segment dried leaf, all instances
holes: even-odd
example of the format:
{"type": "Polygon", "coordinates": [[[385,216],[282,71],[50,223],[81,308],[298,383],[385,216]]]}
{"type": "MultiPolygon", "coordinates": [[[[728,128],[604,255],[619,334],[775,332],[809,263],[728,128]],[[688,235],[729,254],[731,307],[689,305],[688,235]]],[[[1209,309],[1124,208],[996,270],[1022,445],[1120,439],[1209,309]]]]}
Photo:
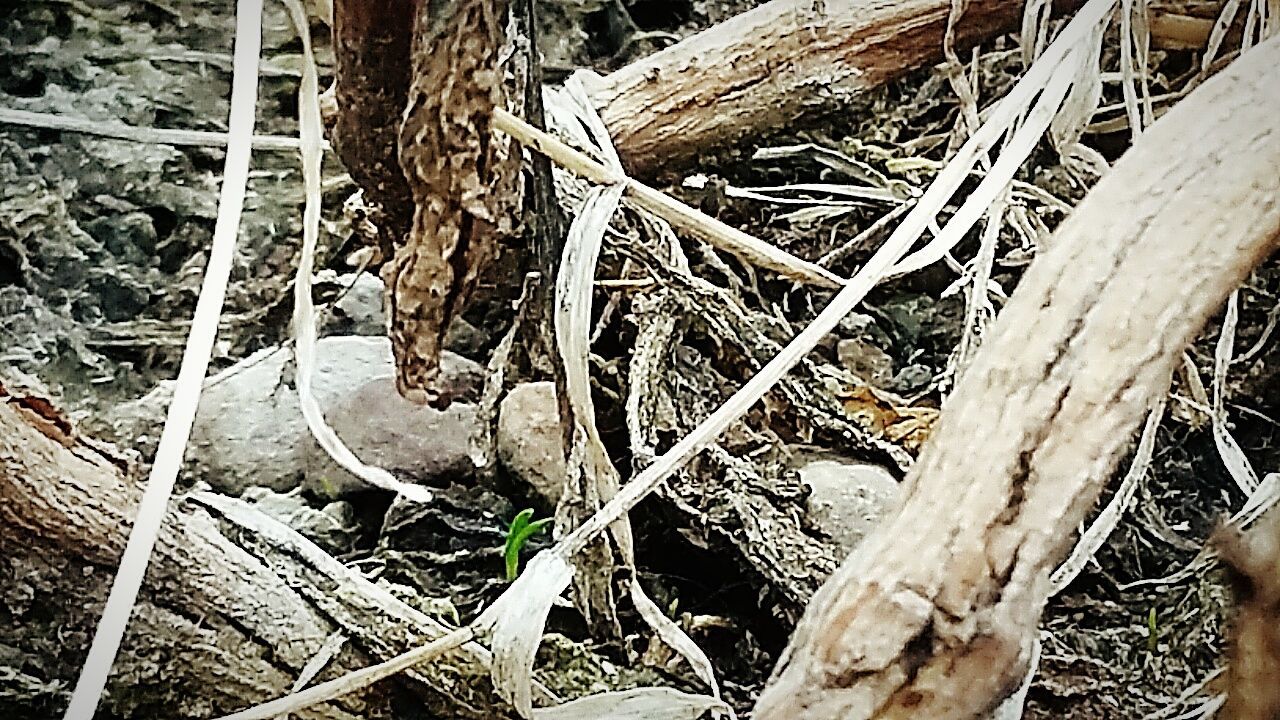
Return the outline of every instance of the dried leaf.
{"type": "Polygon", "coordinates": [[[444,337],[451,321],[460,313],[485,266],[494,254],[498,238],[512,231],[514,212],[519,203],[520,153],[509,138],[492,133],[493,113],[505,105],[502,60],[506,43],[506,0],[452,0],[444,3],[421,3],[416,21],[409,103],[400,132],[400,161],[413,194],[415,209],[409,236],[382,270],[389,300],[390,336],[397,366],[397,387],[402,395],[415,402],[447,406],[452,399],[433,386],[437,376],[444,337]]]}

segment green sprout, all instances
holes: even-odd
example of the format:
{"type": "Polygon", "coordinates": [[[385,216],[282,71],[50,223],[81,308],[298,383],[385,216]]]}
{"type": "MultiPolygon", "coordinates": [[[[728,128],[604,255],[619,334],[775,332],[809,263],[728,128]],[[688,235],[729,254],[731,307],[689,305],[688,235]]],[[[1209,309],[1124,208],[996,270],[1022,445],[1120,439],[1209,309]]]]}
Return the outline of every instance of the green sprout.
{"type": "Polygon", "coordinates": [[[519,569],[519,555],[524,546],[530,538],[544,529],[552,521],[552,517],[530,522],[534,509],[525,509],[518,513],[513,519],[508,527],[504,549],[504,554],[507,582],[516,580],[519,569]]]}

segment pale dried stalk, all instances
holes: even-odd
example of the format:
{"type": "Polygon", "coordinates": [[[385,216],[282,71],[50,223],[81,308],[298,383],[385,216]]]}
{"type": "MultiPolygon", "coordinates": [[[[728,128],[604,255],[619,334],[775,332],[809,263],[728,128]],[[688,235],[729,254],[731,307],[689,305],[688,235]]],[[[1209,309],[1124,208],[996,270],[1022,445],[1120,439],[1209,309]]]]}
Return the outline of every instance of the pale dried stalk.
{"type": "Polygon", "coordinates": [[[223,717],[217,720],[271,720],[279,715],[296,712],[317,704],[349,694],[421,663],[429,661],[447,652],[474,640],[475,632],[471,626],[465,626],[428,643],[382,663],[364,668],[335,679],[312,687],[223,717]]]}
{"type": "Polygon", "coordinates": [[[1162,396],[1158,404],[1148,415],[1131,464],[1113,498],[1079,539],[1068,558],[1050,576],[1050,596],[1055,595],[1063,590],[1075,579],[1106,541],[1131,503],[1140,482],[1150,467],[1157,433],[1165,410],[1167,397],[1162,396]]]}
{"type": "Polygon", "coordinates": [[[261,41],[262,0],[238,0],[227,156],[210,254],[169,409],[147,485],[97,629],[65,715],[65,720],[90,720],[95,713],[126,628],[167,508],[190,434],[217,332],[231,268],[247,182],[256,104],[261,41]]]}
{"type": "MultiPolygon", "coordinates": [[[[565,386],[574,412],[576,448],[570,460],[576,460],[585,486],[590,487],[590,514],[617,494],[620,479],[597,428],[591,393],[588,363],[592,288],[605,231],[618,208],[626,183],[621,182],[592,189],[570,229],[556,284],[555,336],[565,367],[565,386]]],[[[719,698],[719,689],[709,659],[696,643],[652,602],[637,579],[634,545],[629,518],[624,515],[609,529],[625,572],[632,576],[627,590],[638,612],[659,638],[689,662],[696,675],[711,688],[713,697],[719,698]]],[[[604,125],[586,93],[581,74],[571,77],[559,97],[604,157],[607,167],[618,177],[624,177],[623,168],[604,125]]],[[[595,569],[605,571],[605,582],[613,584],[613,567],[595,569]]],[[[541,636],[542,626],[525,628],[541,636]]],[[[575,523],[590,515],[585,512],[575,523]]],[[[572,488],[566,484],[566,497],[572,488]]]]}
{"type": "MultiPolygon", "coordinates": [[[[0,124],[7,124],[68,132],[80,133],[147,144],[164,144],[176,146],[209,147],[219,148],[228,147],[231,141],[231,133],[160,128],[142,127],[116,122],[68,117],[49,113],[6,108],[0,108],[0,124]]],[[[277,150],[297,150],[300,146],[299,140],[293,137],[269,135],[252,135],[251,144],[254,149],[277,150]]],[[[329,146],[326,140],[322,147],[328,151],[329,146]]]]}
{"type": "MultiPolygon", "coordinates": [[[[320,649],[301,670],[291,689],[291,693],[297,693],[304,689],[338,654],[347,641],[347,637],[340,632],[336,632],[328,638],[320,649]]],[[[282,713],[272,720],[289,720],[290,713],[282,713]]]]}
{"type": "Polygon", "coordinates": [[[1212,386],[1213,392],[1213,403],[1212,430],[1216,448],[1225,466],[1241,491],[1248,497],[1258,489],[1259,481],[1257,474],[1230,432],[1225,404],[1226,390],[1226,374],[1232,360],[1235,331],[1238,319],[1238,291],[1231,295],[1227,305],[1218,342],[1215,347],[1214,373],[1212,386]]]}
{"type": "Polygon", "coordinates": [[[313,262],[319,234],[321,200],[322,124],[319,105],[318,75],[313,55],[306,12],[299,0],[284,0],[302,42],[303,52],[303,74],[299,89],[299,136],[305,193],[303,224],[303,240],[294,286],[293,330],[295,335],[296,383],[301,409],[309,430],[319,446],[341,467],[371,485],[400,494],[416,502],[430,502],[432,495],[425,487],[399,481],[387,470],[364,463],[347,447],[327,423],[319,403],[312,392],[317,336],[316,318],[312,297],[313,262]]]}
{"type": "Polygon", "coordinates": [[[618,177],[616,173],[551,135],[528,124],[505,110],[496,109],[492,125],[523,144],[547,156],[563,167],[597,184],[611,184],[622,181],[626,182],[626,193],[637,205],[665,220],[673,226],[687,231],[705,240],[720,249],[738,256],[745,261],[774,271],[791,279],[826,288],[838,288],[845,282],[833,273],[813,263],[796,257],[751,235],[708,216],[634,179],[618,177]]]}

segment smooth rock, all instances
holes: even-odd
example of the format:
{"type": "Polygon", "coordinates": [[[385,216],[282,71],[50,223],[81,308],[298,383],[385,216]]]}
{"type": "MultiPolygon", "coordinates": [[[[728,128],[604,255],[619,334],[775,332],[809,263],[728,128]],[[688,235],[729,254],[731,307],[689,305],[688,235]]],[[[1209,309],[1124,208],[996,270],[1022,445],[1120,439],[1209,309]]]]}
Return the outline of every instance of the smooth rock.
{"type": "MultiPolygon", "coordinates": [[[[302,484],[306,471],[313,471],[306,486],[331,499],[368,486],[319,460],[323,455],[306,426],[293,382],[294,364],[290,348],[259,351],[206,382],[187,454],[189,472],[223,494],[237,496],[254,484],[282,492],[302,484]]],[[[384,389],[392,386],[394,369],[389,341],[383,337],[332,337],[319,340],[312,391],[331,425],[352,451],[367,463],[391,462],[406,479],[421,481],[434,479],[434,473],[459,469],[467,456],[467,443],[457,441],[474,423],[474,409],[461,401],[445,413],[413,406],[414,414],[386,399],[384,389]],[[414,437],[413,452],[419,454],[412,464],[401,459],[409,453],[396,446],[414,437]]],[[[448,352],[444,355],[442,383],[465,398],[477,392],[485,374],[482,367],[448,352]]],[[[133,404],[139,409],[165,407],[173,390],[169,383],[133,404]]],[[[128,423],[138,432],[159,434],[159,427],[128,423]]]]}
{"type": "Polygon", "coordinates": [[[900,485],[887,469],[879,465],[848,460],[819,459],[810,461],[797,469],[801,481],[810,488],[807,509],[810,520],[836,543],[846,555],[852,551],[897,501],[900,494],[900,485]]]}
{"type": "Polygon", "coordinates": [[[526,484],[551,507],[555,506],[562,493],[566,470],[566,465],[561,438],[558,407],[554,383],[550,382],[524,383],[513,388],[500,404],[496,440],[498,460],[507,470],[526,484]]]}
{"type": "MultiPolygon", "coordinates": [[[[469,450],[471,437],[478,432],[477,406],[473,403],[453,402],[445,411],[415,404],[399,396],[392,377],[388,375],[367,381],[325,409],[326,419],[345,444],[364,462],[387,470],[399,479],[442,481],[458,478],[475,469],[469,450]]],[[[339,466],[317,443],[307,449],[304,487],[322,497],[331,498],[344,497],[369,488],[368,484],[339,466]]]]}
{"type": "Polygon", "coordinates": [[[843,339],[837,343],[837,356],[842,365],[856,376],[878,387],[882,387],[893,378],[894,366],[893,358],[871,342],[861,338],[843,339]]]}

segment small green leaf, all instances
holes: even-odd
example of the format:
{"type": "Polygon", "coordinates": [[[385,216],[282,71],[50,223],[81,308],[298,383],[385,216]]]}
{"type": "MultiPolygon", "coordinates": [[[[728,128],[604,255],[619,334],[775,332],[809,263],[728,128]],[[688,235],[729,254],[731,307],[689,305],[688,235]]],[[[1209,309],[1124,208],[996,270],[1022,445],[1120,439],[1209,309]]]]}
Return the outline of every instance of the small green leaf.
{"type": "Polygon", "coordinates": [[[508,536],[513,536],[517,534],[528,525],[529,520],[532,516],[534,511],[531,509],[526,509],[519,512],[512,520],[508,529],[508,536]]]}
{"type": "Polygon", "coordinates": [[[507,582],[514,581],[518,574],[519,564],[519,555],[524,546],[532,536],[542,531],[553,519],[547,518],[530,522],[534,510],[526,509],[515,515],[508,528],[504,549],[504,557],[507,582]]]}

